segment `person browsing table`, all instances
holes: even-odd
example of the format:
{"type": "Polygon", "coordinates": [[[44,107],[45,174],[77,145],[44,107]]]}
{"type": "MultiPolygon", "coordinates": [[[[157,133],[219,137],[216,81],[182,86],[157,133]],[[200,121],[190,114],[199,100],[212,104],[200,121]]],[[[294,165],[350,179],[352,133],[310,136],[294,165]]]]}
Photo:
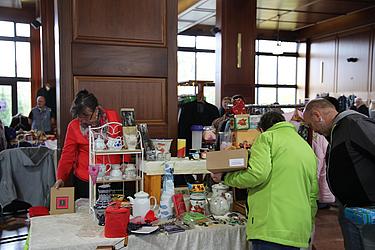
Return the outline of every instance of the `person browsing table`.
{"type": "MultiPolygon", "coordinates": [[[[105,109],[99,104],[97,99],[94,94],[90,93],[86,90],[81,90],[76,95],[70,110],[74,118],[68,125],[66,134],[65,141],[60,160],[58,164],[57,173],[57,180],[55,184],[56,188],[62,187],[69,177],[71,172],[73,171],[73,185],[75,188],[75,199],[84,198],[88,198],[89,190],[88,180],[89,180],[88,168],[89,162],[89,126],[96,127],[101,126],[109,122],[120,122],[120,118],[117,112],[113,110],[105,109]]],[[[108,162],[103,162],[103,158],[97,158],[98,163],[120,163],[121,157],[116,155],[104,159],[108,162]]],[[[127,162],[130,160],[130,156],[126,155],[123,161],[127,162]]]]}

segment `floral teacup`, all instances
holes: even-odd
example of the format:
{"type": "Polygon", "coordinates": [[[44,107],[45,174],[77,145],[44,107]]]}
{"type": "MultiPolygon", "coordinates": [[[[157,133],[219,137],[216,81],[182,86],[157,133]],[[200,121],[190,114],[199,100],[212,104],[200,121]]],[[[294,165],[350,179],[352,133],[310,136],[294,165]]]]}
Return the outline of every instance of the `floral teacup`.
{"type": "Polygon", "coordinates": [[[123,146],[122,139],[119,135],[118,137],[114,138],[108,137],[107,145],[108,149],[113,150],[121,150],[123,146]]]}

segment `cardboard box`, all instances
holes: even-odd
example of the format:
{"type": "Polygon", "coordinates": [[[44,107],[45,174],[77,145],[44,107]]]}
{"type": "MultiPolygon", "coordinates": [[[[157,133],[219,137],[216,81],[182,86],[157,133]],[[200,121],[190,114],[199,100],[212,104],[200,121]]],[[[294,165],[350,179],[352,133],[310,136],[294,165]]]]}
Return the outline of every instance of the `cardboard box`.
{"type": "Polygon", "coordinates": [[[232,133],[233,143],[234,146],[244,148],[248,148],[253,144],[260,133],[257,129],[248,129],[250,130],[245,130],[235,131],[232,133]]]}
{"type": "Polygon", "coordinates": [[[50,199],[50,215],[57,214],[74,213],[75,209],[74,196],[74,187],[62,187],[58,189],[54,187],[51,188],[50,199]]]}
{"type": "Polygon", "coordinates": [[[228,150],[208,152],[206,162],[206,167],[209,172],[215,173],[226,172],[230,172],[248,168],[247,167],[248,157],[248,151],[245,149],[240,149],[236,150],[228,150]]]}

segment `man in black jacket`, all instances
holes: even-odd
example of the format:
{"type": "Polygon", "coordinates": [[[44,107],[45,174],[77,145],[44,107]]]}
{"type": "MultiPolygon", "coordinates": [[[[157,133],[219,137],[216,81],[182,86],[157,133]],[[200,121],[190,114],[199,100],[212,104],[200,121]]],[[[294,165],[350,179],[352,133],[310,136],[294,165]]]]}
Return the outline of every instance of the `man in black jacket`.
{"type": "Polygon", "coordinates": [[[305,108],[304,115],[305,122],[315,131],[325,136],[330,143],[329,154],[327,168],[327,180],[331,190],[342,206],[340,210],[339,221],[343,234],[346,249],[365,249],[363,243],[370,244],[375,247],[375,225],[366,226],[353,224],[343,216],[343,207],[362,207],[375,205],[375,121],[370,119],[364,115],[351,110],[338,113],[333,105],[325,99],[316,99],[309,102],[305,108]],[[372,239],[367,239],[368,231],[371,231],[372,239]]]}

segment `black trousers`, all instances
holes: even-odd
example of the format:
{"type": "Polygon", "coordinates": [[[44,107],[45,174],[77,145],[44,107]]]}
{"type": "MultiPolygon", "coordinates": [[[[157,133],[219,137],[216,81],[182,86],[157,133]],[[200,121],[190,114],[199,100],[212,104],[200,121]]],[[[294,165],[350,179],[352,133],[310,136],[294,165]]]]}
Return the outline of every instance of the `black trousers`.
{"type": "Polygon", "coordinates": [[[74,175],[73,176],[72,181],[75,188],[75,200],[79,199],[80,198],[89,198],[89,183],[80,179],[74,175]]]}

